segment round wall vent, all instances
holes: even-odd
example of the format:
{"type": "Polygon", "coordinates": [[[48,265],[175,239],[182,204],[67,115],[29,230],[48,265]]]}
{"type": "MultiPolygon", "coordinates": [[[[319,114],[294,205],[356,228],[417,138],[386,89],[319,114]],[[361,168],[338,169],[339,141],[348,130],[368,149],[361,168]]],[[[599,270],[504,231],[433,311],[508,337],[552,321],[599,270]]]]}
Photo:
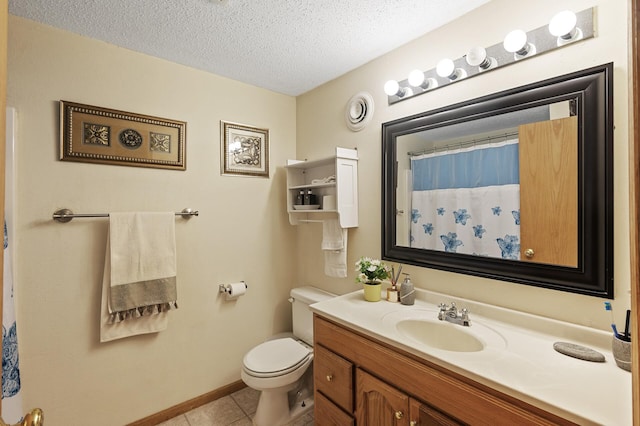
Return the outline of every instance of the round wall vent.
{"type": "Polygon", "coordinates": [[[360,92],[352,97],[348,102],[346,107],[345,116],[347,127],[353,131],[360,131],[371,121],[374,109],[374,104],[372,96],[366,92],[360,92]]]}

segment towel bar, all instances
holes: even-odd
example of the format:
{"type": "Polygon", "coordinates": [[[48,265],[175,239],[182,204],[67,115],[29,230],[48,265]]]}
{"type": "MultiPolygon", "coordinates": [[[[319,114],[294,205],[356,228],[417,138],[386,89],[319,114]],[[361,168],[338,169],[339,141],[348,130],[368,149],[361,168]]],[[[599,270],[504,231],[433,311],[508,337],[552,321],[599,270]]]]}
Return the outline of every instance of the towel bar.
{"type": "MultiPolygon", "coordinates": [[[[54,212],[52,218],[56,221],[62,223],[66,223],[70,221],[74,218],[106,217],[110,217],[108,213],[84,214],[76,214],[69,209],[62,208],[64,209],[59,209],[54,212]]],[[[189,208],[185,208],[180,212],[175,213],[176,216],[181,216],[187,219],[193,216],[198,216],[199,214],[198,210],[193,210],[189,208]]]]}

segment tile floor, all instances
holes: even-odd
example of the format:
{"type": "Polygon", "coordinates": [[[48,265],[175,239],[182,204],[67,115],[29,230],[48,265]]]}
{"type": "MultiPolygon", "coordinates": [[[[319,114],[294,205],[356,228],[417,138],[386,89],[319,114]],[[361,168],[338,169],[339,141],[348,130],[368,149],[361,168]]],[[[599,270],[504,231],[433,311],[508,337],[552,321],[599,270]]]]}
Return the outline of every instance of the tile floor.
{"type": "MultiPolygon", "coordinates": [[[[184,414],[159,424],[158,426],[252,426],[252,418],[255,413],[259,396],[259,392],[247,387],[230,395],[204,405],[184,414]]],[[[292,423],[291,426],[314,426],[313,413],[312,409],[309,413],[304,415],[292,423]]]]}

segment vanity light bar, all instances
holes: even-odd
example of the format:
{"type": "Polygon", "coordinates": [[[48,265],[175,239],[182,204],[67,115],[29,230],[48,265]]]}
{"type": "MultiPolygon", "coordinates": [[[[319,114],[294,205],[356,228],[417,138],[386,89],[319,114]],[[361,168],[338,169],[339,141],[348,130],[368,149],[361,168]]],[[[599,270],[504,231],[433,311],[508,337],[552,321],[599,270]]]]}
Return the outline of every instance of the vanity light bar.
{"type": "Polygon", "coordinates": [[[595,37],[594,22],[595,8],[590,8],[577,13],[566,11],[561,12],[554,16],[549,24],[527,32],[516,30],[507,34],[504,41],[487,48],[474,47],[464,56],[455,60],[445,59],[439,62],[439,66],[423,72],[423,77],[419,77],[420,70],[412,70],[410,78],[401,81],[391,80],[385,84],[385,92],[388,97],[389,105],[414,97],[504,66],[564,47],[575,42],[595,37]]]}

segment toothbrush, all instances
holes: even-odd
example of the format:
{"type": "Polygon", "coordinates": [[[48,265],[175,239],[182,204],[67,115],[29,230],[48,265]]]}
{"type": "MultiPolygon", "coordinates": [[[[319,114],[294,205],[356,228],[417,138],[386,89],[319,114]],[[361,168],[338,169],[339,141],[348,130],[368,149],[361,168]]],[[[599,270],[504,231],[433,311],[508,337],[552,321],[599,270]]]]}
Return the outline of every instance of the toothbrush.
{"type": "Polygon", "coordinates": [[[604,301],[605,309],[611,313],[611,326],[615,336],[618,337],[620,337],[619,333],[618,335],[617,327],[616,327],[613,315],[612,307],[610,302],[606,301],[605,303],[604,301]]]}
{"type": "Polygon", "coordinates": [[[629,328],[630,324],[630,310],[627,310],[626,313],[625,331],[624,334],[625,340],[631,341],[630,340],[629,328]]]}

